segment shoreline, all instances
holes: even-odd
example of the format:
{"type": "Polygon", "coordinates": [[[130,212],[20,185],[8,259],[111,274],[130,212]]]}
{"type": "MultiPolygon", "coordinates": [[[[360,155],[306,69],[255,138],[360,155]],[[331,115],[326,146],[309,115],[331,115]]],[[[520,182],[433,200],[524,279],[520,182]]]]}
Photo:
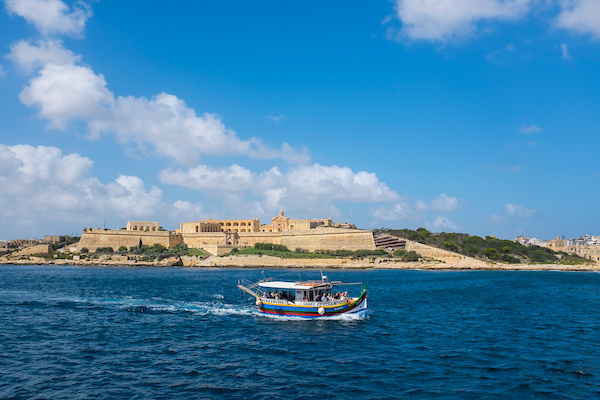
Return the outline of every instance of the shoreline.
{"type": "Polygon", "coordinates": [[[600,264],[571,265],[559,264],[517,264],[489,263],[482,261],[478,263],[458,263],[434,261],[404,262],[386,259],[376,258],[371,260],[333,259],[286,259],[268,256],[234,256],[220,257],[212,256],[203,260],[187,257],[166,259],[159,261],[115,260],[98,259],[94,260],[40,259],[30,260],[0,260],[0,265],[46,265],[96,267],[138,267],[155,268],[174,267],[211,268],[286,269],[333,269],[410,270],[430,270],[449,271],[454,270],[463,271],[467,270],[486,271],[552,271],[575,272],[600,272],[600,264]]]}

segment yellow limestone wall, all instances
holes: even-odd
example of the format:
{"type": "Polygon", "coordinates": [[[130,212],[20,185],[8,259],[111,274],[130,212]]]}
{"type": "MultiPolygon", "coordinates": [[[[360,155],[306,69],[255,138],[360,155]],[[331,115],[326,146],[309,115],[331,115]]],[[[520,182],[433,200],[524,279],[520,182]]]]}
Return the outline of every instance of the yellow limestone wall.
{"type": "Polygon", "coordinates": [[[167,231],[137,231],[117,230],[87,229],[82,232],[81,239],[77,247],[78,253],[84,247],[88,248],[90,252],[94,252],[98,247],[111,247],[116,251],[121,246],[125,246],[128,248],[139,245],[140,239],[143,245],[147,245],[151,246],[158,243],[167,248],[176,246],[178,244],[183,243],[181,234],[167,231]]]}
{"type": "Polygon", "coordinates": [[[334,228],[317,228],[303,231],[297,231],[281,232],[281,244],[286,246],[291,250],[298,248],[314,251],[319,249],[338,250],[376,250],[372,232],[367,230],[334,228]]]}
{"type": "MultiPolygon", "coordinates": [[[[237,247],[252,247],[256,243],[269,243],[286,245],[291,251],[298,248],[314,251],[319,249],[338,250],[360,250],[364,249],[375,250],[375,245],[371,231],[354,229],[332,228],[319,228],[301,231],[275,232],[237,232],[237,247]]],[[[168,248],[183,243],[195,248],[206,248],[227,245],[227,236],[224,232],[204,233],[177,233],[165,231],[150,232],[142,231],[111,230],[95,229],[86,229],[83,233],[77,248],[77,252],[86,247],[92,252],[101,247],[112,247],[115,251],[121,246],[131,247],[138,245],[141,238],[143,245],[151,245],[158,243],[168,248]]]]}

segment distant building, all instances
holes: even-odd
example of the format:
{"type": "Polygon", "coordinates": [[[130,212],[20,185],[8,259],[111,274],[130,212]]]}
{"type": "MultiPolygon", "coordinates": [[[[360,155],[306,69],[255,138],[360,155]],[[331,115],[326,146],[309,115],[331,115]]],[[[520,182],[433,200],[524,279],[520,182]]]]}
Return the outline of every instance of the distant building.
{"type": "Polygon", "coordinates": [[[513,241],[517,243],[519,243],[526,246],[534,246],[547,247],[548,243],[548,241],[542,240],[540,239],[521,236],[517,236],[513,241]]]}
{"type": "MultiPolygon", "coordinates": [[[[558,237],[557,238],[549,241],[547,247],[554,251],[559,252],[561,251],[570,254],[574,254],[584,258],[600,262],[600,245],[582,244],[570,244],[574,242],[579,243],[585,243],[583,240],[579,241],[579,239],[566,241],[558,237]]],[[[591,236],[590,241],[591,243],[591,236]]]]}
{"type": "Polygon", "coordinates": [[[260,224],[259,218],[249,219],[223,220],[213,220],[211,219],[181,223],[178,232],[183,233],[200,233],[221,232],[228,233],[269,232],[280,232],[306,230],[315,229],[321,227],[336,227],[350,229],[356,229],[355,225],[347,223],[343,223],[334,224],[332,218],[324,219],[291,219],[284,215],[284,211],[280,211],[279,215],[272,218],[271,224],[260,224]]]}
{"type": "Polygon", "coordinates": [[[47,243],[58,244],[65,243],[65,236],[57,235],[46,235],[44,238],[43,243],[47,243]]]}
{"type": "Polygon", "coordinates": [[[128,221],[126,228],[126,230],[137,231],[159,231],[160,227],[158,222],[140,221],[128,221]]]}

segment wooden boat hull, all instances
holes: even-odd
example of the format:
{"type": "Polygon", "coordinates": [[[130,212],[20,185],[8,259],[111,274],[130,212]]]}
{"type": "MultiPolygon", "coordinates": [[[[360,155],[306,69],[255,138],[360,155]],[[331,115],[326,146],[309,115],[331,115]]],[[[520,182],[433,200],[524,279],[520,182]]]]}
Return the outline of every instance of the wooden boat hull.
{"type": "Polygon", "coordinates": [[[289,304],[283,304],[280,302],[271,302],[267,299],[262,299],[262,303],[258,308],[260,312],[267,314],[285,316],[290,316],[306,318],[318,318],[335,316],[345,314],[366,314],[367,308],[367,293],[365,289],[360,296],[353,301],[340,304],[333,304],[325,303],[317,305],[289,304]],[[321,315],[318,311],[322,307],[326,313],[321,315]]]}

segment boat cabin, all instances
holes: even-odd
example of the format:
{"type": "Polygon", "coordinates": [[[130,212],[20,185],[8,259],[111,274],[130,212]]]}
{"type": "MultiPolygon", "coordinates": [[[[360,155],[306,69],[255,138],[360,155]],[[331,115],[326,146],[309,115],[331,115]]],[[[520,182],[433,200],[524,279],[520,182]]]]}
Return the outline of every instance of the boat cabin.
{"type": "MultiPolygon", "coordinates": [[[[263,293],[258,292],[262,298],[268,298],[269,301],[276,300],[292,301],[295,303],[305,303],[322,302],[322,296],[331,293],[334,285],[341,285],[341,282],[329,282],[325,275],[321,281],[288,282],[278,281],[258,282],[258,286],[265,289],[263,293]],[[278,298],[265,294],[272,292],[279,295],[284,292],[287,294],[278,298]]],[[[334,300],[335,303],[340,300],[334,300]]]]}

